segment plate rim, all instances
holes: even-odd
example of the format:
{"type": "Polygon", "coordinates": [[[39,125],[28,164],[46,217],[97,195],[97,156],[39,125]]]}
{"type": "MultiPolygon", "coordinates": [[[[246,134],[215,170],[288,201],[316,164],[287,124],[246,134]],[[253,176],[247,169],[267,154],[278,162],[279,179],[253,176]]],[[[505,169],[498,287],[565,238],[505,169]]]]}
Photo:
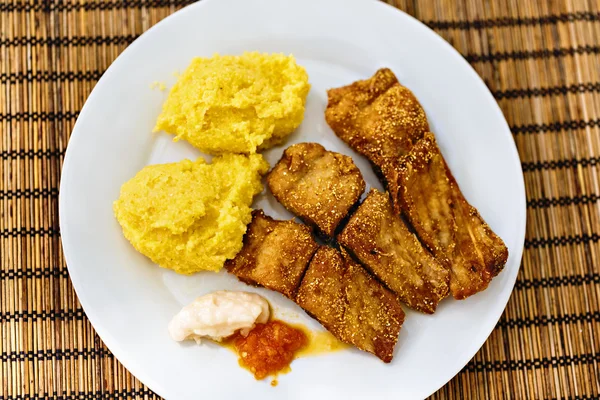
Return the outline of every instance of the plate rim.
{"type": "MultiPolygon", "coordinates": [[[[70,246],[67,239],[69,230],[64,218],[66,207],[63,192],[68,192],[65,176],[69,173],[74,150],[72,145],[83,137],[77,127],[90,111],[96,101],[97,88],[113,74],[120,59],[138,46],[148,34],[169,23],[172,19],[205,6],[218,0],[203,0],[188,5],[172,13],[145,31],[120,53],[102,75],[88,96],[73,127],[67,146],[61,172],[59,191],[59,218],[60,236],[65,262],[73,288],[88,320],[105,345],[120,363],[137,379],[161,397],[168,395],[168,390],[145,373],[131,358],[126,356],[127,351],[118,344],[119,340],[110,334],[109,329],[99,322],[93,312],[89,315],[87,310],[93,310],[92,302],[81,289],[80,279],[76,269],[69,266],[70,246]]],[[[500,302],[502,309],[495,323],[485,330],[485,334],[471,346],[465,357],[456,363],[458,368],[448,374],[434,390],[426,395],[430,396],[444,386],[460,372],[485,344],[501,318],[512,294],[521,265],[524,248],[527,218],[526,193],[521,161],[515,141],[505,117],[498,103],[481,77],[456,49],[432,29],[406,12],[389,4],[376,0],[349,0],[358,3],[371,3],[371,6],[385,8],[387,13],[399,13],[409,19],[425,32],[436,39],[441,46],[451,53],[474,80],[483,91],[495,113],[503,124],[503,131],[510,139],[511,163],[516,163],[520,172],[518,181],[514,182],[520,195],[521,210],[522,216],[518,229],[519,247],[513,252],[517,265],[513,276],[507,283],[510,287],[505,299],[500,302]]]]}

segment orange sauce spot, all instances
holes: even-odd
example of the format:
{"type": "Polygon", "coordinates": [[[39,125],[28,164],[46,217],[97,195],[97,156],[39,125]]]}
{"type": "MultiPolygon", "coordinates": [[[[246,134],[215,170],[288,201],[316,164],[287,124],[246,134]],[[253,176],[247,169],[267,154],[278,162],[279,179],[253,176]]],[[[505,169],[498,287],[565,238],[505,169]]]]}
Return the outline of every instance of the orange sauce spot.
{"type": "Polygon", "coordinates": [[[300,324],[290,324],[294,327],[304,332],[308,338],[308,344],[299,351],[296,358],[307,357],[328,353],[336,352],[350,347],[350,345],[342,342],[327,331],[313,331],[300,324]]]}
{"type": "Polygon", "coordinates": [[[307,346],[308,342],[308,338],[304,332],[278,320],[272,320],[264,324],[258,324],[245,337],[238,333],[227,339],[227,342],[232,343],[239,357],[239,361],[240,365],[252,372],[257,380],[263,379],[267,376],[272,375],[289,370],[289,365],[296,356],[298,351],[307,346]]]}

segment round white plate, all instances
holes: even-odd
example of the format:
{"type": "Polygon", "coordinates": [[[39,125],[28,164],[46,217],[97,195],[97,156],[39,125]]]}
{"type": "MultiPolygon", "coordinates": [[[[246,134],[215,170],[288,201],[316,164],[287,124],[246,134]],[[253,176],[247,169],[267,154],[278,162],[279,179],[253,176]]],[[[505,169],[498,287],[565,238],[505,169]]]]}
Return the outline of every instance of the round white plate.
{"type": "MultiPolygon", "coordinates": [[[[417,20],[383,3],[364,0],[204,0],[168,17],[136,40],[109,68],[90,95],[74,128],[64,163],[60,195],[60,221],[64,251],[72,281],[86,313],[105,344],[130,371],[153,390],[168,399],[231,399],[234,395],[260,399],[361,398],[380,395],[404,399],[425,398],[451,379],[481,347],[500,317],[514,284],[521,259],[525,227],[525,193],[519,158],[511,134],[502,113],[481,79],[452,47],[417,20]],[[508,246],[511,255],[504,271],[491,284],[489,289],[464,301],[444,300],[434,316],[408,311],[392,364],[384,364],[375,357],[354,349],[295,360],[290,374],[280,376],[278,387],[271,387],[268,380],[260,382],[238,366],[234,353],[215,345],[178,344],[169,338],[166,326],[174,313],[197,296],[216,289],[239,289],[260,292],[271,301],[279,317],[319,329],[319,325],[293,303],[274,292],[248,287],[227,274],[199,273],[188,278],[160,268],[135,251],[124,238],[112,211],[112,202],[118,197],[120,186],[145,165],[198,157],[200,153],[183,142],[174,143],[168,135],[150,133],[168,92],[149,88],[153,82],[175,83],[174,72],[183,70],[193,57],[253,51],[292,53],[307,70],[312,88],[308,97],[304,122],[283,146],[265,153],[272,166],[277,161],[286,145],[313,140],[332,150],[352,155],[370,185],[381,188],[369,165],[334,135],[324,120],[326,89],[369,77],[380,67],[391,67],[403,84],[412,89],[423,105],[446,158],[465,195],[508,246]]],[[[264,192],[254,204],[276,218],[293,217],[264,192]]]]}

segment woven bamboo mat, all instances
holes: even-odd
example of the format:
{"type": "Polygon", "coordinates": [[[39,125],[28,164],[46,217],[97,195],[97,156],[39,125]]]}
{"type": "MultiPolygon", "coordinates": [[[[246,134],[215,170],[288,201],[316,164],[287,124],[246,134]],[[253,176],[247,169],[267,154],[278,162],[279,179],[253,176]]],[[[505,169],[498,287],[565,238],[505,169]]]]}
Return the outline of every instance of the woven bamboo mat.
{"type": "MultiPolygon", "coordinates": [[[[516,287],[504,314],[488,341],[461,373],[432,397],[438,399],[600,398],[600,241],[600,3],[596,0],[547,1],[495,0],[401,0],[389,2],[428,24],[463,54],[485,81],[497,99],[511,127],[522,160],[528,199],[528,222],[524,256],[516,287]]],[[[128,373],[103,344],[90,325],[73,291],[61,251],[58,220],[58,191],[61,166],[72,127],[85,100],[102,73],[127,45],[158,21],[189,2],[177,0],[97,1],[0,1],[0,354],[0,399],[31,399],[55,397],[70,399],[158,398],[128,373]]]]}

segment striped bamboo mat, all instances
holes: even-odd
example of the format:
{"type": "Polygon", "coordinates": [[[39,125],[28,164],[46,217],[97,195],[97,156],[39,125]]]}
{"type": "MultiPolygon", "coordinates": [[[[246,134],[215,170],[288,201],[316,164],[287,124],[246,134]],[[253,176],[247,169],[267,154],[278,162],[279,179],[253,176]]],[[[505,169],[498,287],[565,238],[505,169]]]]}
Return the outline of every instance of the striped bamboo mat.
{"type": "MultiPolygon", "coordinates": [[[[434,395],[434,399],[600,398],[600,297],[600,2],[596,0],[401,0],[389,2],[420,19],[449,41],[476,69],[496,97],[512,129],[523,165],[528,201],[528,222],[524,256],[516,287],[502,319],[482,349],[457,377],[434,395]]],[[[87,320],[71,285],[61,250],[58,221],[58,190],[61,165],[72,127],[85,100],[101,75],[122,50],[145,30],[190,1],[172,0],[50,1],[0,0],[0,365],[0,399],[33,399],[55,397],[66,399],[158,398],[128,373],[108,351],[87,320]]]]}

